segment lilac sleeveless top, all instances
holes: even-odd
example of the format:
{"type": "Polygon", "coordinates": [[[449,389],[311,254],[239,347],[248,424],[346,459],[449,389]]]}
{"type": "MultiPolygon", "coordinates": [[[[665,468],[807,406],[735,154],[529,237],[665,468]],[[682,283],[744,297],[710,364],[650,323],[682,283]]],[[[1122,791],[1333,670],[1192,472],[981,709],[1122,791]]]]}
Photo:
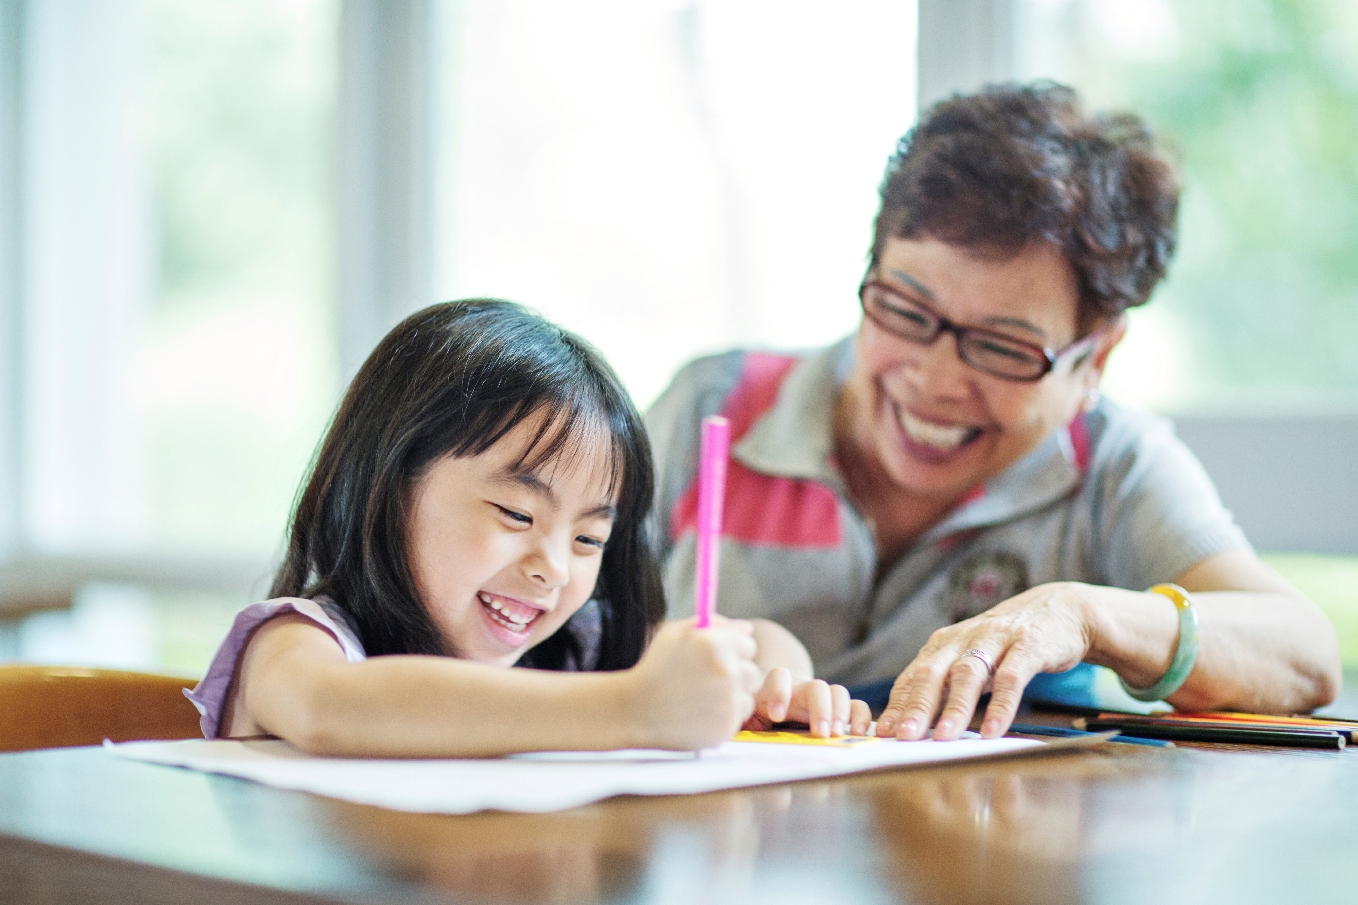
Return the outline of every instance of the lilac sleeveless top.
{"type": "Polygon", "coordinates": [[[201,714],[200,725],[205,738],[216,739],[223,715],[222,711],[244,649],[256,630],[266,621],[292,612],[309,619],[332,635],[343,651],[348,662],[359,662],[367,658],[361,643],[342,611],[327,599],[279,598],[250,605],[237,614],[230,630],[216,652],[204,677],[193,690],[185,690],[185,694],[201,714]]]}
{"type": "MultiPolygon", "coordinates": [[[[321,597],[314,600],[301,598],[279,598],[253,604],[238,613],[227,635],[216,652],[204,677],[193,690],[185,690],[185,694],[201,714],[200,725],[205,739],[218,738],[224,706],[244,650],[256,630],[268,620],[293,612],[310,620],[331,634],[344,652],[346,661],[354,663],[368,659],[365,650],[346,614],[328,598],[321,597]]],[[[568,662],[566,670],[585,671],[595,669],[599,660],[602,635],[602,615],[596,600],[590,600],[575,613],[559,631],[570,631],[577,640],[581,656],[568,662]]]]}

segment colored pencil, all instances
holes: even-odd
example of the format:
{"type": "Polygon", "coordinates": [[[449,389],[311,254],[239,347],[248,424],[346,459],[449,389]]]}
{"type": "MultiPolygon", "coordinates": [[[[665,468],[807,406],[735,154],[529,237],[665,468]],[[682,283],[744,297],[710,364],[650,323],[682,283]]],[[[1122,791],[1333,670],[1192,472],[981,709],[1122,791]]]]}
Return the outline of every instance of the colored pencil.
{"type": "MultiPolygon", "coordinates": [[[[1070,728],[1048,726],[1035,724],[1011,724],[1009,731],[1017,734],[1026,735],[1061,737],[1081,737],[1101,734],[1093,732],[1070,728]]],[[[1159,747],[1174,747],[1173,743],[1166,740],[1130,737],[1125,737],[1118,735],[1107,740],[1113,742],[1159,747]]]]}
{"type": "Polygon", "coordinates": [[[720,540],[722,527],[730,427],[729,420],[720,416],[709,416],[702,421],[701,432],[696,540],[695,611],[697,627],[708,627],[715,609],[718,579],[720,540]]]}
{"type": "MultiPolygon", "coordinates": [[[[1307,716],[1278,716],[1237,712],[1175,712],[1166,715],[1174,718],[1217,723],[1306,728],[1316,728],[1349,733],[1349,743],[1358,742],[1358,721],[1342,718],[1307,716]]],[[[1106,714],[1100,714],[1100,718],[1104,718],[1106,714]]]]}
{"type": "Polygon", "coordinates": [[[1347,733],[1301,728],[1256,728],[1231,725],[1213,725],[1205,723],[1176,723],[1172,720],[1084,719],[1074,720],[1075,728],[1089,731],[1116,730],[1125,736],[1172,740],[1336,749],[1342,749],[1347,744],[1347,733]]]}
{"type": "Polygon", "coordinates": [[[1337,732],[1343,735],[1348,743],[1358,742],[1358,726],[1314,720],[1308,718],[1278,717],[1250,714],[1234,714],[1218,716],[1208,712],[1181,713],[1176,711],[1162,715],[1134,715],[1119,713],[1100,713],[1095,719],[1128,724],[1132,723],[1157,725],[1172,724],[1241,728],[1337,732]]]}

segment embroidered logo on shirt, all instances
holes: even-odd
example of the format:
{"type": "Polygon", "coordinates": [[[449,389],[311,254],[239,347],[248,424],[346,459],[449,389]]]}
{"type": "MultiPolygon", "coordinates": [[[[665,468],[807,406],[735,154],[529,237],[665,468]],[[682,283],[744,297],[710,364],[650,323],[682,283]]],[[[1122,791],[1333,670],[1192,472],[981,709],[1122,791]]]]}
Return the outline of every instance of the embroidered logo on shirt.
{"type": "Polygon", "coordinates": [[[1027,568],[1024,560],[1012,552],[991,550],[975,554],[962,561],[952,571],[949,578],[948,600],[951,612],[959,620],[979,613],[1029,588],[1027,568]]]}

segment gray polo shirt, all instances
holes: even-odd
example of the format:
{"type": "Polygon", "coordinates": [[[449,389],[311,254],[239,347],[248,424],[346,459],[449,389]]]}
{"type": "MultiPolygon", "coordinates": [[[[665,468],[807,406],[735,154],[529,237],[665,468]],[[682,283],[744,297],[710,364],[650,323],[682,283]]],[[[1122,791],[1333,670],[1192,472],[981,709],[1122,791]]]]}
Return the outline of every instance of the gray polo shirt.
{"type": "Polygon", "coordinates": [[[851,501],[833,461],[832,421],[835,401],[853,362],[853,342],[850,338],[805,356],[736,351],[697,360],[684,367],[646,415],[658,466],[658,522],[671,618],[692,614],[694,593],[696,480],[700,422],[706,415],[722,413],[732,420],[732,449],[721,551],[718,611],[732,617],[764,617],[784,625],[806,645],[822,679],[857,685],[896,676],[910,662],[934,630],[972,616],[1038,583],[1071,580],[1140,590],[1175,577],[1215,553],[1250,548],[1204,471],[1165,419],[1131,411],[1104,400],[973,493],[911,546],[878,582],[875,545],[870,528],[851,501]]]}

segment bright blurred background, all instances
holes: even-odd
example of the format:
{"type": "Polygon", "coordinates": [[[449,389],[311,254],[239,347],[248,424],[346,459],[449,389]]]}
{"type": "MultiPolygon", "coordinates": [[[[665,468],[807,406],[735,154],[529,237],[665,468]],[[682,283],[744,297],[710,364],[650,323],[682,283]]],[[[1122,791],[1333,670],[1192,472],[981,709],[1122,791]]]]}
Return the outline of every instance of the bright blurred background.
{"type": "MultiPolygon", "coordinates": [[[[1285,452],[1291,435],[1344,444],[1327,425],[1358,418],[1358,3],[1333,0],[865,0],[843,3],[754,0],[365,0],[0,0],[0,658],[201,672],[235,609],[265,593],[297,485],[346,381],[378,338],[405,313],[435,300],[486,294],[524,301],[600,345],[644,407],[686,358],[738,344],[785,348],[823,344],[852,330],[882,165],[921,104],[993,79],[1050,77],[1079,86],[1093,107],[1124,106],[1144,114],[1176,148],[1187,176],[1180,252],[1168,279],[1115,354],[1105,388],[1114,398],[1186,419],[1228,417],[1285,452]]],[[[1358,533],[1358,508],[1316,542],[1271,539],[1270,560],[1327,608],[1358,666],[1358,566],[1345,539],[1358,533]]],[[[1358,495],[1358,467],[1303,477],[1325,495],[1358,495]]]]}

